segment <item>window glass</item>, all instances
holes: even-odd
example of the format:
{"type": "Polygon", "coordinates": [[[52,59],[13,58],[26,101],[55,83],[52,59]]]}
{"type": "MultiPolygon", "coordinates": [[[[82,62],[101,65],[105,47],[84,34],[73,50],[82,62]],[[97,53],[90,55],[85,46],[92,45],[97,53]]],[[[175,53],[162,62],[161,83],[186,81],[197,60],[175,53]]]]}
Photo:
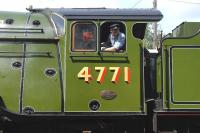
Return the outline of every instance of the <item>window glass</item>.
{"type": "Polygon", "coordinates": [[[95,24],[93,23],[87,23],[84,22],[80,23],[75,23],[72,28],[72,51],[96,51],[97,45],[97,29],[95,24]]]}
{"type": "Polygon", "coordinates": [[[117,21],[113,21],[111,22],[105,22],[101,25],[100,30],[100,37],[101,47],[101,51],[108,52],[122,52],[126,51],[126,28],[124,23],[117,21]]]}
{"type": "Polygon", "coordinates": [[[64,19],[61,17],[55,14],[52,14],[52,18],[56,26],[58,34],[60,35],[64,35],[64,19]]]}

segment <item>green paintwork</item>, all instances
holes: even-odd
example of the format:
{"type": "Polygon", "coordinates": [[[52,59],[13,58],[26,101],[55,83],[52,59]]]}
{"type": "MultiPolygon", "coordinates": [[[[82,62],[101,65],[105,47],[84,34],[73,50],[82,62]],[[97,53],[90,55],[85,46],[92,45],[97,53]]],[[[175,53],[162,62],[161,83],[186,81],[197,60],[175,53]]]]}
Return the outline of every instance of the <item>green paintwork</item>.
{"type": "MultiPolygon", "coordinates": [[[[1,67],[0,71],[1,75],[0,85],[1,83],[0,92],[0,96],[3,98],[7,108],[11,111],[14,112],[18,112],[19,110],[19,105],[20,89],[21,73],[21,69],[12,67],[12,63],[16,61],[22,62],[22,58],[17,58],[17,56],[22,56],[22,54],[18,54],[14,53],[5,54],[1,53],[0,60],[1,67]]],[[[0,20],[4,20],[9,19],[11,18],[15,20],[15,22],[14,20],[15,25],[0,25],[4,28],[16,28],[16,24],[17,26],[17,28],[23,28],[26,22],[27,16],[27,14],[25,13],[1,12],[0,15],[0,20]]],[[[23,43],[21,42],[14,42],[16,43],[11,42],[5,43],[6,42],[1,42],[0,45],[0,51],[15,52],[23,52],[23,43]]],[[[5,33],[1,32],[0,35],[1,38],[21,37],[24,37],[24,34],[18,33],[13,34],[12,32],[10,33],[5,33]]]]}
{"type": "MultiPolygon", "coordinates": [[[[123,53],[118,53],[102,52],[100,57],[99,52],[71,52],[71,24],[78,20],[65,20],[65,27],[66,34],[62,36],[57,36],[54,30],[54,26],[47,13],[45,16],[43,13],[17,13],[1,12],[0,19],[3,20],[10,18],[14,19],[14,25],[4,25],[8,28],[26,28],[43,29],[44,33],[0,33],[0,38],[22,38],[31,39],[36,38],[45,39],[51,39],[58,38],[60,39],[58,43],[53,42],[13,41],[4,42],[0,43],[0,51],[12,51],[11,55],[14,56],[14,52],[23,52],[18,54],[22,56],[25,48],[25,52],[34,54],[34,52],[51,52],[52,57],[44,56],[36,56],[28,57],[30,56],[15,58],[16,57],[9,58],[0,56],[0,63],[3,64],[0,68],[0,95],[3,99],[8,109],[13,112],[18,113],[20,109],[20,93],[21,83],[23,82],[22,105],[22,110],[26,107],[31,107],[37,112],[61,112],[62,109],[61,104],[62,98],[61,81],[60,76],[63,80],[64,110],[66,112],[93,112],[89,109],[88,105],[91,100],[97,100],[100,102],[101,106],[97,112],[135,112],[144,113],[145,109],[142,84],[143,84],[142,77],[142,66],[141,62],[142,44],[142,40],[133,37],[132,32],[132,28],[136,21],[126,21],[122,22],[126,25],[126,35],[127,51],[123,53]],[[91,73],[93,78],[90,83],[85,83],[83,79],[79,79],[77,75],[83,67],[87,67],[91,68],[91,73]],[[95,71],[95,67],[106,67],[107,71],[102,85],[96,82],[99,72],[95,71]],[[121,72],[119,77],[119,82],[115,84],[110,81],[114,73],[109,70],[109,67],[121,67],[121,72]],[[102,99],[100,95],[103,90],[111,90],[117,94],[116,98],[109,100],[102,99]],[[130,67],[131,84],[127,84],[124,80],[124,67],[130,67]],[[11,67],[11,63],[16,60],[22,62],[24,61],[24,77],[22,77],[23,72],[22,68],[18,68],[18,69],[11,67]],[[56,75],[52,77],[45,75],[45,70],[48,68],[54,68],[56,71],[56,75]],[[42,24],[38,26],[33,26],[31,22],[38,19],[42,24]],[[62,75],[60,75],[58,49],[60,50],[60,58],[62,70],[62,75]]],[[[95,20],[90,20],[99,26],[105,21],[95,20]]],[[[99,35],[99,27],[96,28],[99,35]]]]}
{"type": "MultiPolygon", "coordinates": [[[[162,59],[163,65],[163,84],[164,88],[163,93],[164,91],[163,100],[164,106],[165,108],[174,109],[196,109],[200,108],[200,104],[198,103],[200,100],[199,94],[200,92],[199,85],[200,87],[200,78],[199,80],[200,71],[199,73],[200,64],[199,60],[200,56],[200,50],[199,48],[200,44],[199,42],[200,34],[196,34],[195,36],[184,38],[166,38],[163,42],[162,50],[163,56],[163,61],[162,59]],[[172,70],[169,68],[170,64],[169,60],[170,58],[170,48],[172,48],[172,70]],[[172,78],[173,84],[171,83],[170,76],[170,71],[172,71],[172,78]],[[181,48],[180,46],[184,46],[186,48],[181,48]],[[190,47],[192,46],[197,46],[195,47],[190,47]],[[177,47],[172,47],[172,46],[176,46],[177,47]]],[[[158,82],[162,81],[159,78],[158,82]]]]}
{"type": "MultiPolygon", "coordinates": [[[[140,65],[140,50],[142,42],[138,39],[134,38],[131,30],[134,23],[128,21],[125,23],[127,27],[127,32],[126,36],[127,40],[127,53],[103,53],[103,56],[106,55],[112,56],[110,58],[106,57],[103,57],[103,62],[97,52],[73,53],[69,51],[71,43],[70,34],[67,35],[68,40],[66,50],[66,89],[65,93],[66,97],[65,107],[65,111],[75,112],[80,111],[86,112],[90,111],[88,105],[91,100],[97,100],[100,102],[101,106],[99,110],[101,112],[121,112],[119,111],[126,112],[141,112],[141,105],[144,103],[141,103],[141,83],[140,78],[141,72],[140,65]],[[90,67],[92,76],[93,76],[93,80],[89,84],[84,82],[82,79],[78,79],[77,75],[83,67],[90,67]],[[110,81],[112,77],[113,73],[109,71],[109,67],[121,67],[121,72],[120,76],[119,83],[115,84],[110,81]],[[96,83],[96,79],[99,73],[95,71],[94,67],[106,67],[107,71],[104,80],[103,84],[96,83]],[[117,93],[117,97],[112,100],[105,100],[101,98],[100,93],[104,90],[111,90],[117,93]],[[123,67],[130,67],[131,73],[131,82],[132,83],[128,84],[123,81],[123,67]],[[69,58],[70,54],[78,56],[72,58],[77,62],[73,62],[71,58],[69,58]],[[119,63],[127,60],[126,59],[125,56],[128,56],[129,63],[119,63]],[[92,56],[84,58],[80,56],[84,56],[87,55],[92,56]],[[124,56],[123,58],[119,57],[114,58],[114,56],[124,56]],[[108,63],[105,63],[107,59],[108,63]],[[96,56],[98,57],[91,57],[96,56]]],[[[67,21],[67,29],[71,29],[71,25],[74,21],[67,21]]],[[[98,24],[98,21],[94,23],[98,24]]]]}
{"type": "Polygon", "coordinates": [[[200,81],[199,76],[200,73],[198,71],[200,67],[200,62],[195,60],[196,59],[200,58],[200,49],[198,48],[186,49],[174,49],[173,52],[173,76],[174,88],[181,88],[182,94],[183,95],[178,94],[180,93],[180,90],[179,89],[175,89],[174,92],[174,100],[177,101],[189,101],[187,102],[196,101],[200,101],[200,98],[198,94],[197,96],[197,92],[199,92],[200,81]],[[183,74],[188,76],[184,76],[184,78],[180,78],[180,76],[178,76],[183,74]]]}
{"type": "Polygon", "coordinates": [[[49,18],[40,13],[35,13],[31,15],[31,17],[29,21],[29,27],[39,29],[43,29],[44,31],[44,33],[35,34],[31,33],[28,34],[28,37],[31,38],[36,38],[40,37],[45,38],[51,38],[55,37],[55,32],[53,28],[51,23],[49,22],[49,18]],[[33,26],[32,23],[34,20],[38,20],[40,21],[40,25],[38,26],[33,26]]]}
{"type": "Polygon", "coordinates": [[[172,31],[172,37],[186,37],[191,36],[198,32],[200,28],[200,23],[198,22],[184,22],[182,23],[178,26],[172,31]]]}
{"type": "Polygon", "coordinates": [[[160,95],[162,92],[162,87],[161,78],[162,78],[161,75],[161,71],[162,73],[161,68],[162,66],[161,65],[162,61],[161,63],[161,57],[159,54],[156,61],[156,82],[157,80],[156,84],[157,88],[156,86],[157,90],[157,91],[160,95]]]}
{"type": "MultiPolygon", "coordinates": [[[[0,12],[0,20],[5,22],[5,20],[9,19],[13,19],[14,20],[14,24],[10,25],[1,24],[1,28],[24,28],[26,23],[27,18],[29,13],[13,12],[0,12]]],[[[7,33],[1,32],[0,35],[1,38],[4,38],[17,37],[17,38],[24,37],[24,34],[20,33],[16,33],[10,32],[7,33]]]]}
{"type": "MultiPolygon", "coordinates": [[[[48,43],[39,42],[13,41],[0,43],[0,52],[4,51],[12,53],[0,53],[0,61],[1,65],[0,70],[0,85],[1,83],[0,91],[0,95],[3,99],[8,110],[15,113],[19,112],[20,108],[20,91],[22,80],[22,68],[16,68],[12,67],[12,62],[18,61],[23,64],[23,60],[25,61],[24,68],[23,92],[22,95],[22,110],[26,107],[31,107],[37,112],[61,112],[61,96],[60,79],[59,74],[58,61],[57,44],[52,42],[46,42],[48,43]],[[56,75],[52,77],[45,75],[45,70],[48,68],[52,68],[56,71],[56,75]],[[48,56],[41,52],[51,52],[51,57],[48,56]],[[27,52],[25,60],[23,57],[23,52],[27,52]],[[23,50],[26,46],[25,51],[23,50]],[[32,52],[29,54],[27,53],[32,52]]],[[[55,34],[54,29],[51,24],[48,17],[40,13],[22,13],[4,12],[0,12],[0,20],[4,20],[4,24],[0,24],[4,28],[8,28],[9,32],[5,34],[1,28],[0,38],[41,38],[46,39],[44,38],[55,39],[55,34]],[[41,33],[36,33],[30,32],[26,33],[24,32],[18,33],[14,33],[11,28],[20,28],[27,29],[25,28],[34,29],[41,29],[45,32],[41,33]],[[5,24],[5,19],[14,19],[14,24],[10,25],[5,24]],[[40,25],[36,26],[32,25],[33,20],[40,20],[40,25]]]]}
{"type": "MultiPolygon", "coordinates": [[[[22,59],[20,58],[16,58],[19,54],[12,53],[8,54],[4,54],[0,53],[0,67],[1,65],[0,74],[0,96],[3,98],[7,108],[9,108],[9,110],[14,112],[18,112],[19,108],[19,99],[20,89],[20,85],[21,69],[13,67],[12,68],[12,63],[16,61],[20,61],[21,63],[22,59]]],[[[14,44],[0,43],[0,51],[17,52],[22,52],[23,47],[22,44],[14,44]]]]}
{"type": "MultiPolygon", "coordinates": [[[[59,75],[58,62],[58,58],[57,47],[55,43],[45,43],[47,44],[41,43],[33,43],[25,45],[27,46],[26,51],[29,52],[51,52],[51,57],[36,57],[26,58],[25,63],[25,70],[24,85],[23,104],[23,108],[29,106],[33,108],[37,112],[60,112],[61,110],[61,95],[60,82],[59,75]],[[45,75],[45,70],[49,68],[52,68],[56,70],[56,75],[52,77],[45,75]]],[[[42,36],[42,38],[50,38],[54,37],[54,30],[51,25],[47,17],[40,13],[36,13],[32,15],[29,21],[29,25],[31,26],[32,25],[32,21],[37,20],[39,20],[41,24],[38,26],[33,26],[34,28],[43,29],[45,33],[33,34],[27,34],[28,39],[29,38],[37,38],[42,36]]]]}
{"type": "Polygon", "coordinates": [[[46,111],[51,112],[59,112],[61,109],[61,103],[60,105],[61,100],[60,95],[61,97],[61,92],[60,85],[58,69],[57,50],[56,45],[54,44],[28,44],[27,47],[27,52],[52,52],[52,58],[50,57],[34,57],[26,58],[25,71],[24,87],[23,102],[23,108],[27,106],[33,107],[37,112],[42,112],[46,111]],[[45,75],[45,70],[48,68],[54,68],[56,71],[56,75],[52,77],[45,75]]]}

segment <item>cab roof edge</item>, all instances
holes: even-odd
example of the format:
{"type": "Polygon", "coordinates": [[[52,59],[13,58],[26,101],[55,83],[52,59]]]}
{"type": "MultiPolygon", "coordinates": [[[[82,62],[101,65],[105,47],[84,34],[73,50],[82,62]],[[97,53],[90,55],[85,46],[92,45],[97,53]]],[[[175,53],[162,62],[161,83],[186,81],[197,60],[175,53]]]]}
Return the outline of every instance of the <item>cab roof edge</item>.
{"type": "Polygon", "coordinates": [[[26,10],[30,12],[35,12],[33,13],[37,12],[40,12],[44,10],[45,9],[36,9],[30,8],[26,8],[26,10]]]}

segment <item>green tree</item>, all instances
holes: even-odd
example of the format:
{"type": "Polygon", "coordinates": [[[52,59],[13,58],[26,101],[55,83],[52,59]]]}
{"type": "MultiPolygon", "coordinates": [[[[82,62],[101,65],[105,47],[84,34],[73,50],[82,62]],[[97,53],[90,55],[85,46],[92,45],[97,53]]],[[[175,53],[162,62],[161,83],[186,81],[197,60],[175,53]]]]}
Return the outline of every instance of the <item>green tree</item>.
{"type": "MultiPolygon", "coordinates": [[[[145,36],[143,41],[144,45],[147,49],[152,49],[153,47],[153,23],[148,23],[147,26],[145,36]]],[[[160,44],[162,37],[161,38],[162,34],[161,36],[162,32],[161,28],[158,24],[157,36],[158,40],[157,38],[157,45],[159,48],[160,44]]]]}
{"type": "Polygon", "coordinates": [[[153,35],[152,24],[147,24],[145,36],[143,41],[144,45],[147,49],[151,49],[152,48],[153,40],[153,35]]]}

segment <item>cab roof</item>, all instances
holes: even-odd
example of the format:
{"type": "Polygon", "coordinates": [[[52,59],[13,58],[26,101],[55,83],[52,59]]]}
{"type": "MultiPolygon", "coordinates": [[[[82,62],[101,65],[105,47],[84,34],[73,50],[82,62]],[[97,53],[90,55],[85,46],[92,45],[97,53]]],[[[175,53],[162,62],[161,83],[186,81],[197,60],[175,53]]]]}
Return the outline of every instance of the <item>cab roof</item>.
{"type": "Polygon", "coordinates": [[[153,9],[136,9],[128,8],[124,9],[104,8],[51,8],[50,10],[59,14],[67,18],[68,19],[100,19],[107,20],[105,19],[123,20],[127,20],[144,21],[157,21],[161,20],[163,16],[161,12],[159,10],[153,9]]]}

